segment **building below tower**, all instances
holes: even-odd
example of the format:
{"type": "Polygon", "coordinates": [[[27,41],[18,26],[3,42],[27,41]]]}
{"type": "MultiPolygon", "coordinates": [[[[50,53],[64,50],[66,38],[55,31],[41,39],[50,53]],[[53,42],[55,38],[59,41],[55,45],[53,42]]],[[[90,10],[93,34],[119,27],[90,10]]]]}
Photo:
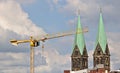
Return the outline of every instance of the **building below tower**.
{"type": "Polygon", "coordinates": [[[95,65],[97,66],[92,69],[84,69],[76,71],[65,70],[64,73],[112,73],[110,72],[109,71],[105,69],[103,64],[97,64],[99,65],[95,65]]]}
{"type": "Polygon", "coordinates": [[[103,64],[105,69],[106,70],[110,71],[110,54],[108,45],[107,40],[106,34],[105,33],[103,20],[102,16],[102,12],[100,12],[99,24],[98,31],[97,39],[95,44],[95,48],[93,56],[93,66],[96,67],[96,65],[101,64],[103,64]]]}
{"type": "Polygon", "coordinates": [[[78,20],[76,32],[74,46],[73,51],[71,57],[71,62],[72,66],[71,64],[71,70],[73,71],[77,71],[88,68],[88,56],[85,43],[84,36],[82,31],[82,27],[80,21],[80,14],[78,17],[78,20]]]}
{"type": "Polygon", "coordinates": [[[113,70],[115,71],[111,71],[110,73],[120,73],[120,70],[113,70]]]}

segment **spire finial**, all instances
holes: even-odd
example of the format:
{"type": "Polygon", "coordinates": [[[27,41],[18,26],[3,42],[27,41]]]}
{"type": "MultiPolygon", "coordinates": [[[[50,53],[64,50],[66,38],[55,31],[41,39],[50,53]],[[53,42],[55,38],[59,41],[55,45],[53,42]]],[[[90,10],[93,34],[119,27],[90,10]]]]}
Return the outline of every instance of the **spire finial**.
{"type": "Polygon", "coordinates": [[[99,43],[102,49],[103,53],[105,53],[107,41],[106,33],[105,32],[103,20],[102,13],[102,9],[100,7],[100,15],[99,20],[98,33],[96,45],[96,47],[98,43],[99,43]]]}
{"type": "Polygon", "coordinates": [[[78,17],[76,31],[75,39],[74,48],[77,44],[77,46],[81,54],[82,56],[83,54],[83,53],[85,46],[84,36],[83,33],[77,34],[80,32],[82,32],[82,27],[80,19],[80,9],[78,8],[76,12],[77,12],[78,17]]]}
{"type": "Polygon", "coordinates": [[[80,9],[78,9],[78,15],[80,15],[80,9]]]}
{"type": "Polygon", "coordinates": [[[102,13],[102,8],[100,6],[100,13],[102,13]]]}

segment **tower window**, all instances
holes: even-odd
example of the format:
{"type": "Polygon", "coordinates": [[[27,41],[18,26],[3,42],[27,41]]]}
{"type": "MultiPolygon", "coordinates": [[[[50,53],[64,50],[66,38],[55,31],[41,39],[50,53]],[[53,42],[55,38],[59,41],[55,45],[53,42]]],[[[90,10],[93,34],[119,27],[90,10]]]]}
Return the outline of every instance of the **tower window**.
{"type": "Polygon", "coordinates": [[[99,64],[99,58],[96,58],[96,63],[99,64]]]}
{"type": "Polygon", "coordinates": [[[75,55],[78,55],[78,51],[75,51],[75,55]]]}
{"type": "Polygon", "coordinates": [[[100,55],[101,53],[100,49],[99,51],[98,49],[97,54],[100,55]]]}

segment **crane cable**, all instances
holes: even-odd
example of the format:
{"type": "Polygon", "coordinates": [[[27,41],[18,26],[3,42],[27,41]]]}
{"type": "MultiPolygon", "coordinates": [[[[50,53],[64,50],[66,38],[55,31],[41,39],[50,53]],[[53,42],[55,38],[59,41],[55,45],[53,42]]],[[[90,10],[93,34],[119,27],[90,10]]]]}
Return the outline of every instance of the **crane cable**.
{"type": "Polygon", "coordinates": [[[42,50],[41,55],[42,55],[42,59],[41,60],[43,65],[44,61],[43,59],[44,53],[44,43],[42,41],[42,47],[41,45],[42,50]]]}
{"type": "Polygon", "coordinates": [[[44,54],[44,43],[42,43],[42,54],[44,54]]]}

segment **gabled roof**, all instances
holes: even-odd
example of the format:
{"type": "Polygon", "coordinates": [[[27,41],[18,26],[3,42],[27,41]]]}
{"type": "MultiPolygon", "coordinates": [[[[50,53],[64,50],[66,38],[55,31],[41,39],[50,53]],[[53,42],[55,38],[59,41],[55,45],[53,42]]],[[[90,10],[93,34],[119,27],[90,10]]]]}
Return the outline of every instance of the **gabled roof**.
{"type": "Polygon", "coordinates": [[[80,20],[80,14],[78,17],[78,21],[77,25],[75,38],[74,46],[74,48],[76,44],[77,45],[80,51],[80,52],[82,56],[83,52],[85,46],[85,42],[84,37],[82,32],[82,28],[80,20]]]}
{"type": "Polygon", "coordinates": [[[103,53],[105,53],[107,43],[107,39],[106,34],[104,29],[104,25],[102,16],[102,12],[100,11],[99,26],[98,29],[98,33],[96,43],[96,47],[98,43],[99,43],[102,49],[103,53]]]}

